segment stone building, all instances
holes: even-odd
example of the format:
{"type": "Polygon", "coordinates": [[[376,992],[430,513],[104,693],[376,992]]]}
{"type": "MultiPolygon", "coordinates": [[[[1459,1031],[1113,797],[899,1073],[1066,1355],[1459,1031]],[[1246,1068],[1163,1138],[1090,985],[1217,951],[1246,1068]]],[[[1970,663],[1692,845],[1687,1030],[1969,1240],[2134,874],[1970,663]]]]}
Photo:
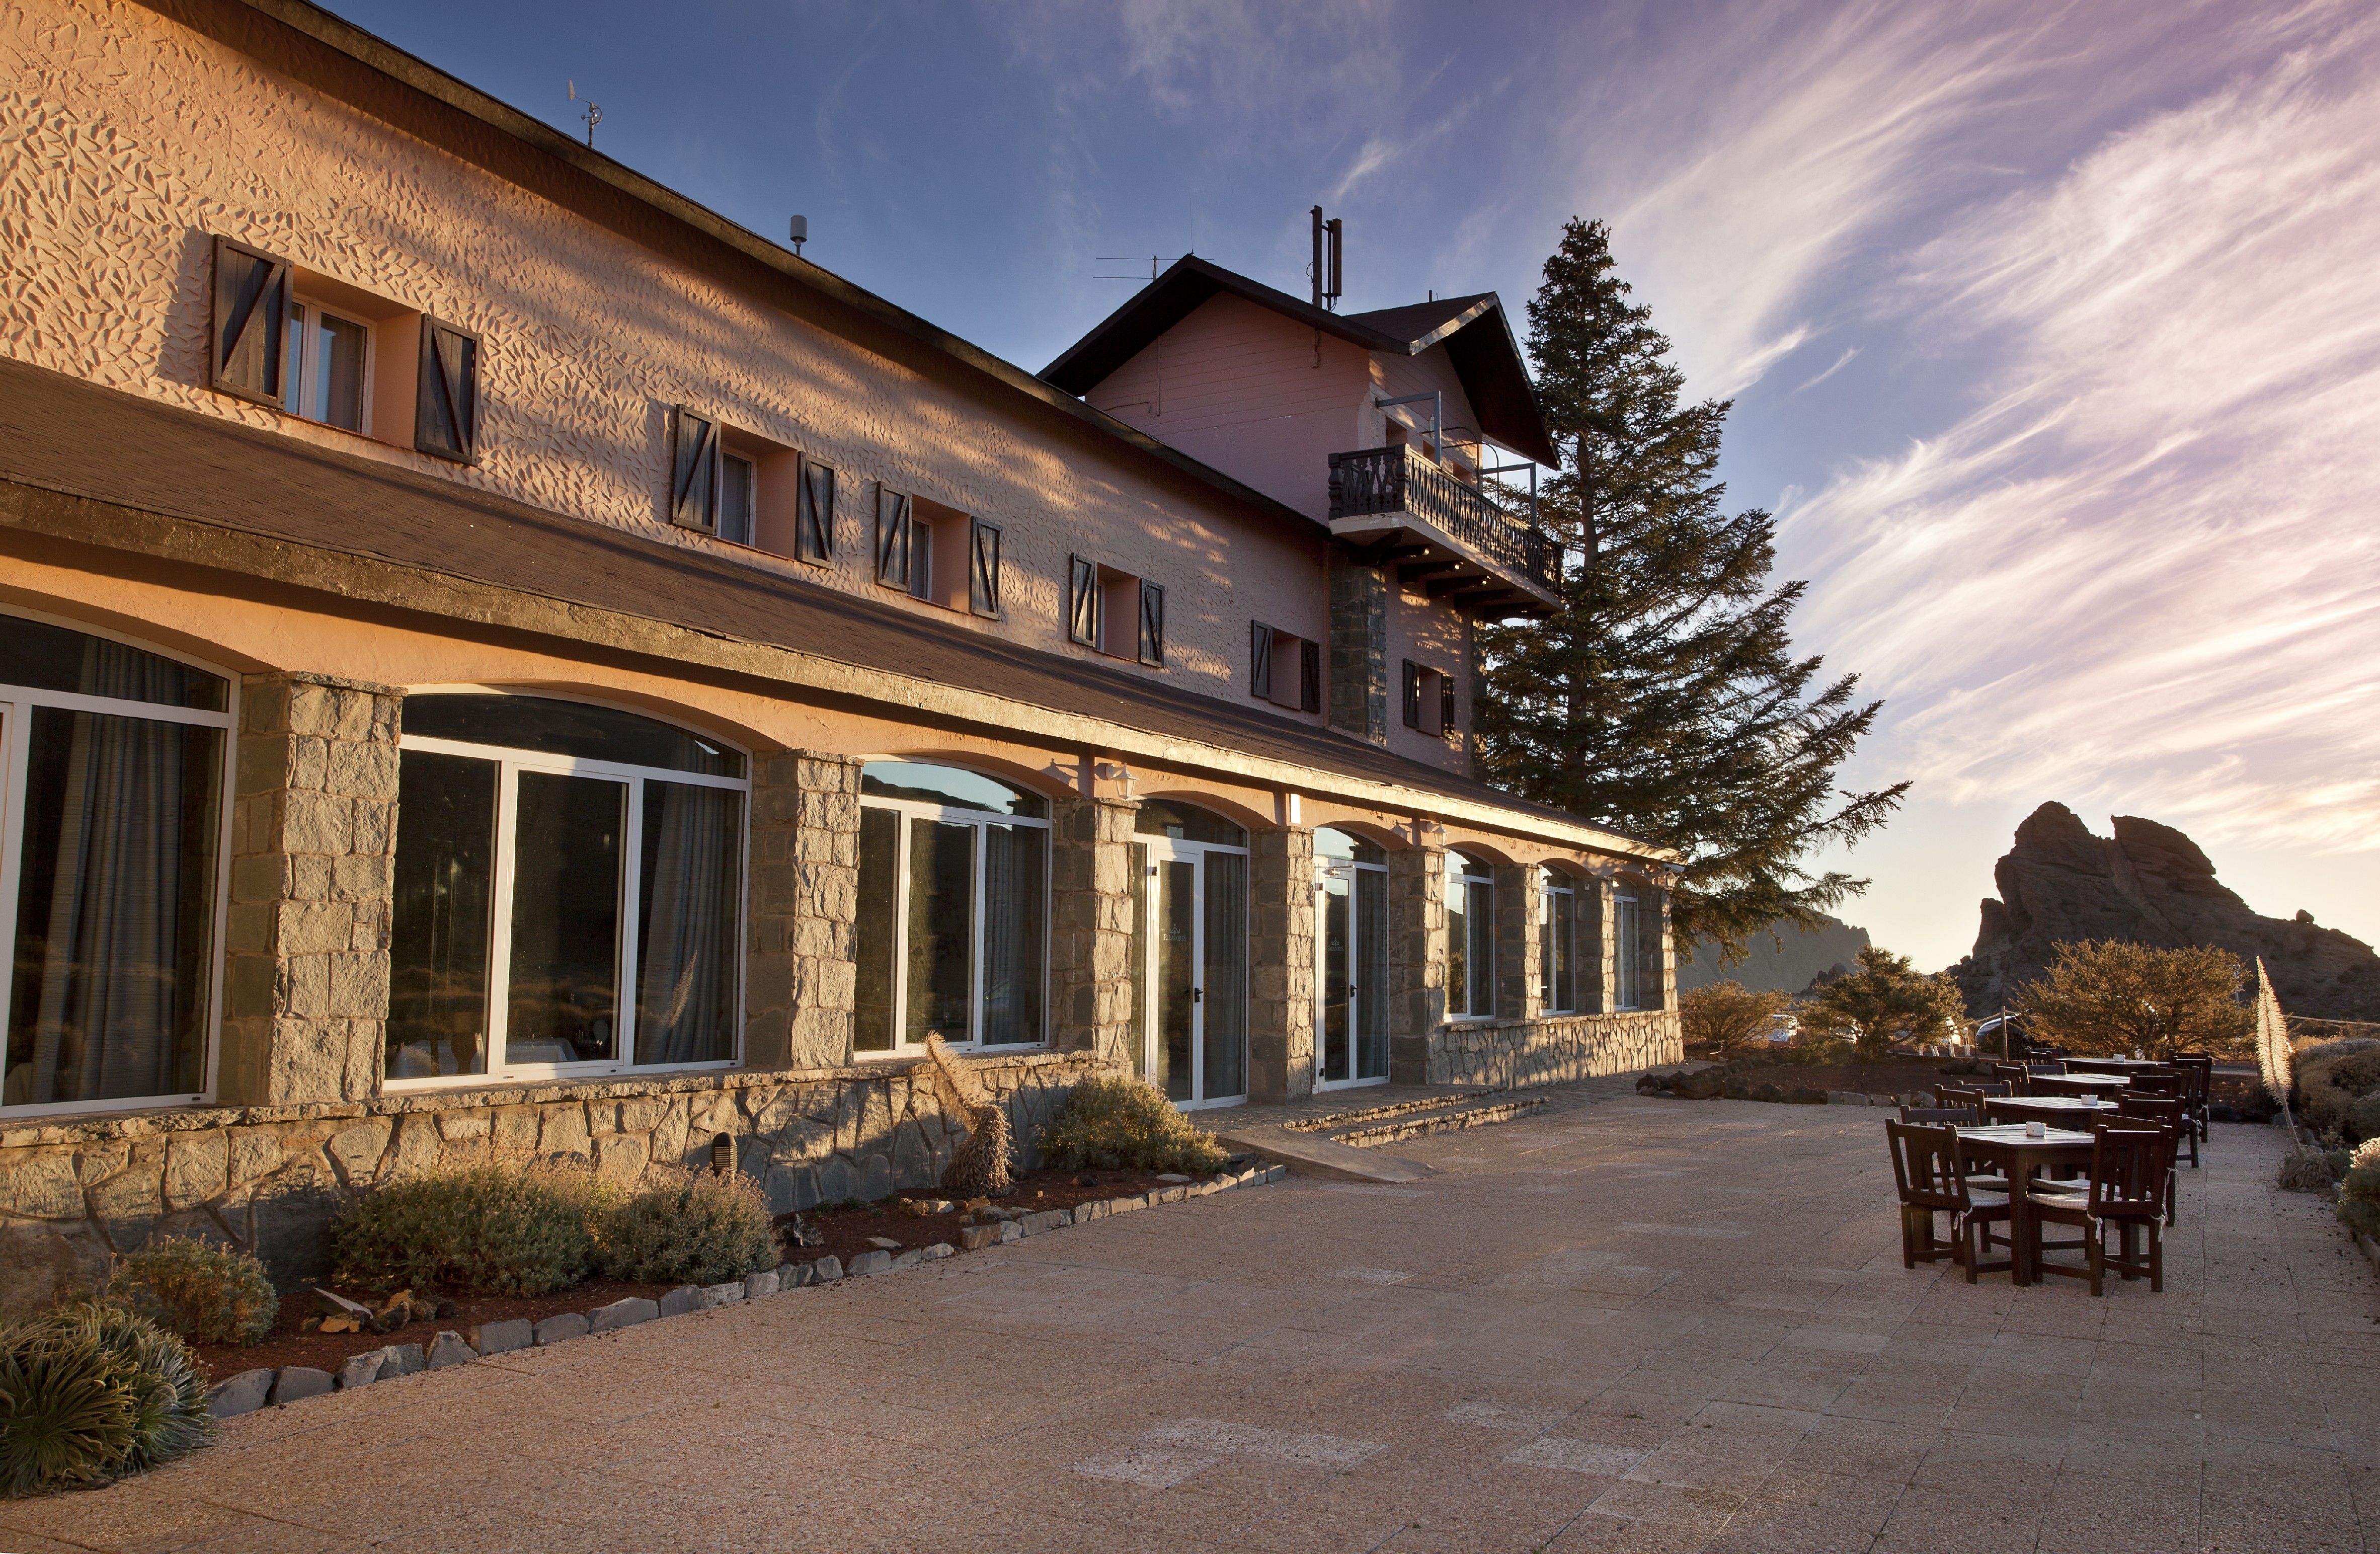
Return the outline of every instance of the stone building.
{"type": "Polygon", "coordinates": [[[1346,317],[1188,260],[1039,376],[1003,362],[298,0],[31,0],[0,14],[0,204],[9,233],[0,312],[0,917],[15,968],[0,993],[0,1293],[16,1305],[104,1273],[110,1257],[163,1230],[235,1237],[299,1274],[341,1198],[393,1172],[496,1155],[579,1157],[625,1180],[726,1147],[783,1208],[929,1183],[951,1136],[916,1063],[929,1031],[972,1055],[1026,1140],[1085,1074],[1132,1071],[1201,1109],[1394,1079],[1520,1085],[1676,1059],[1665,852],[1475,782],[1469,739],[1475,622],[1546,607],[1559,557],[1495,461],[1550,456],[1523,364],[1492,295],[1346,317]]]}

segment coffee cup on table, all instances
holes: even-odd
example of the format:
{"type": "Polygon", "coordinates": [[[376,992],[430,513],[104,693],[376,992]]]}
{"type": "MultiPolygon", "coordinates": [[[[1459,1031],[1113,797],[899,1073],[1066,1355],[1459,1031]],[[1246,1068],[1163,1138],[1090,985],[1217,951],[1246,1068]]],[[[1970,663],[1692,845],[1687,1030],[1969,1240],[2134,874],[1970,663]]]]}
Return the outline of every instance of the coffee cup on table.
{"type": "Polygon", "coordinates": [[[2035,1120],[2025,1123],[2026,1136],[2030,1139],[2041,1139],[2046,1137],[2046,1127],[2043,1122],[2035,1120]]]}

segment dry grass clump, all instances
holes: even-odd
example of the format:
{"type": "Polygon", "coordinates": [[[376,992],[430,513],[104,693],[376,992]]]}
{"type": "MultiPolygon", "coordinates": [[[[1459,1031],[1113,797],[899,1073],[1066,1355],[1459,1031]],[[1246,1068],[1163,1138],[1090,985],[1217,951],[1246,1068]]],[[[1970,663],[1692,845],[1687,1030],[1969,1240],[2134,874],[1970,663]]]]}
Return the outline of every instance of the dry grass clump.
{"type": "Polygon", "coordinates": [[[714,1284],[772,1267],[778,1260],[771,1213],[759,1186],[747,1175],[698,1173],[664,1168],[652,1184],[608,1206],[596,1220],[597,1259],[606,1276],[651,1282],[714,1284]]]}
{"type": "Polygon", "coordinates": [[[1065,1111],[1041,1130],[1039,1141],[1044,1159],[1056,1169],[1135,1169],[1198,1174],[1220,1171],[1230,1156],[1214,1135],[1193,1125],[1156,1087],[1142,1080],[1121,1076],[1093,1076],[1075,1086],[1065,1111]]]}
{"type": "Polygon", "coordinates": [[[535,1296],[564,1289],[589,1278],[596,1263],[595,1219],[617,1194],[587,1172],[529,1163],[487,1162],[395,1178],[370,1190],[333,1220],[328,1233],[336,1279],[369,1288],[434,1290],[450,1294],[535,1296]]]}
{"type": "Polygon", "coordinates": [[[2353,1153],[2339,1185],[2339,1200],[2337,1206],[2338,1216],[2355,1232],[2380,1241],[2380,1137],[2365,1141],[2353,1153]]]}
{"type": "Polygon", "coordinates": [[[2350,1141],[2380,1136],[2380,1038],[2348,1038],[2310,1046],[2297,1052],[2295,1060],[2296,1106],[2300,1116],[2319,1134],[2350,1141]]]}
{"type": "Polygon", "coordinates": [[[118,1302],[83,1298],[0,1328],[0,1490],[11,1498],[91,1487],[176,1458],[213,1439],[214,1423],[206,1412],[205,1380],[195,1357],[185,1342],[118,1302]]]}
{"type": "Polygon", "coordinates": [[[123,1257],[107,1293],[178,1336],[193,1343],[254,1344],[269,1331],[278,1310],[278,1299],[263,1264],[248,1251],[191,1237],[167,1236],[123,1257]]]}

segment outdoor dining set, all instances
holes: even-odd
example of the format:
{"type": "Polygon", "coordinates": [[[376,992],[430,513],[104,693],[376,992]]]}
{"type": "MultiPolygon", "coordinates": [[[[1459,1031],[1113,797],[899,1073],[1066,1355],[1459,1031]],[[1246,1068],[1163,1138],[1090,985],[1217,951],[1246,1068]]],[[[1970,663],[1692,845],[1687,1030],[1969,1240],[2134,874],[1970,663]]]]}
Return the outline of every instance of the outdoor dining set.
{"type": "Polygon", "coordinates": [[[2044,1273],[2085,1279],[2097,1297],[2110,1270],[2127,1280],[2146,1277],[2154,1293],[2163,1288],[2162,1230],[2176,1223],[2176,1172],[2182,1160],[2195,1170],[2208,1135],[2207,1111],[2214,1061],[2202,1055],[2183,1055],[2168,1062],[2133,1058],[2068,1059],[1988,1064],[1990,1078],[1938,1088],[1935,1107],[1905,1107],[1887,1125],[1900,1200],[1904,1267],[1947,1258],[1963,1267],[1969,1284],[1982,1272],[2008,1270],[2016,1285],[2035,1283],[2044,1273]],[[2048,1254],[2080,1252],[2082,1263],[2056,1261],[2048,1254]],[[1948,1236],[1937,1234],[1939,1216],[1948,1217],[1948,1236]],[[2078,1234],[2049,1240],[2052,1228],[2078,1234]]]}

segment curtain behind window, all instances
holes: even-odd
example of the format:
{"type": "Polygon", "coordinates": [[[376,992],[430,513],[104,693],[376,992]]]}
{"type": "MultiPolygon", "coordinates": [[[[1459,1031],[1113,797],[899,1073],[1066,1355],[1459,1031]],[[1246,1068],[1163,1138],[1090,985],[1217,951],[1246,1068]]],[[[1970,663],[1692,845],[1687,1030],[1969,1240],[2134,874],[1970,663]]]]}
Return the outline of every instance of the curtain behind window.
{"type": "Polygon", "coordinates": [[[648,780],[643,808],[638,987],[637,1062],[647,1064],[726,1061],[734,1058],[741,792],[648,780]]]}
{"type": "Polygon", "coordinates": [[[1044,944],[1043,909],[1047,832],[1038,828],[991,825],[985,826],[984,960],[980,1041],[987,1045],[1031,1044],[1043,1040],[1044,944]]]}
{"type": "Polygon", "coordinates": [[[1203,984],[1203,1098],[1212,1099],[1246,1094],[1248,958],[1246,856],[1208,851],[1205,855],[1205,962],[1203,984]]]}

